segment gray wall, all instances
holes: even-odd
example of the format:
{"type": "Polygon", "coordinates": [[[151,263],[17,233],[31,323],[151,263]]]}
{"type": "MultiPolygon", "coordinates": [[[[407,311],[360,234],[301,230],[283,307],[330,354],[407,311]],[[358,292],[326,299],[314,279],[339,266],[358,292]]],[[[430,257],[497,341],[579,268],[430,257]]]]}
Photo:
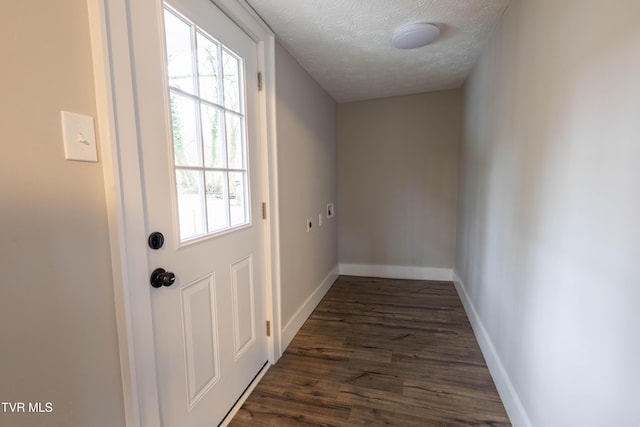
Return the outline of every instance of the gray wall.
{"type": "Polygon", "coordinates": [[[322,227],[318,227],[318,214],[325,213],[327,203],[337,202],[336,141],[336,103],[300,66],[286,50],[277,44],[276,51],[276,100],[278,155],[281,264],[282,326],[286,326],[295,313],[337,264],[337,215],[329,220],[325,219],[322,227]],[[312,232],[306,233],[306,218],[313,218],[312,232]]]}
{"type": "Polygon", "coordinates": [[[0,426],[120,426],[124,424],[124,415],[116,329],[108,231],[101,163],[65,162],[61,134],[60,109],[96,116],[86,0],[62,0],[53,2],[4,2],[0,20],[0,51],[3,57],[0,72],[0,157],[4,161],[0,170],[0,270],[2,274],[0,289],[0,401],[53,402],[53,413],[7,415],[0,409],[0,426]]]}
{"type": "Polygon", "coordinates": [[[338,110],[338,132],[339,228],[339,263],[448,268],[453,268],[457,201],[461,100],[460,89],[421,94],[340,104],[338,110]]]}
{"type": "Polygon", "coordinates": [[[640,299],[640,113],[640,3],[636,0],[602,1],[565,0],[511,1],[495,36],[471,74],[465,88],[462,168],[463,172],[457,246],[456,270],[466,288],[513,386],[534,426],[640,426],[640,367],[640,318],[637,313],[640,299]]]}

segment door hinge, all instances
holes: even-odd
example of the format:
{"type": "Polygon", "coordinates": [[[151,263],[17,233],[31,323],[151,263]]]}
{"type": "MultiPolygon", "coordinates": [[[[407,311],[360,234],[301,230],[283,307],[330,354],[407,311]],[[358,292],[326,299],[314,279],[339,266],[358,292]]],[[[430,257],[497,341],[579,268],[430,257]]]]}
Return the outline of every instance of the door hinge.
{"type": "Polygon", "coordinates": [[[258,90],[261,91],[262,91],[263,86],[262,81],[262,73],[260,72],[258,72],[258,90]]]}
{"type": "Polygon", "coordinates": [[[264,201],[262,204],[262,217],[263,219],[267,219],[267,215],[266,204],[264,201]]]}
{"type": "Polygon", "coordinates": [[[271,335],[271,323],[268,319],[266,322],[266,334],[269,338],[271,335]]]}

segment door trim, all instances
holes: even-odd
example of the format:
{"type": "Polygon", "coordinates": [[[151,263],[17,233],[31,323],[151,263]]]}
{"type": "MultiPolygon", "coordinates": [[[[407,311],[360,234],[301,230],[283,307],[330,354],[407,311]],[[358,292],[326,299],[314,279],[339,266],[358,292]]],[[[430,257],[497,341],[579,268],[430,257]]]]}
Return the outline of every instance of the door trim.
{"type": "MultiPolygon", "coordinates": [[[[141,163],[138,147],[138,133],[130,45],[129,0],[87,0],[93,63],[98,127],[108,217],[117,328],[126,425],[132,427],[161,426],[153,331],[150,287],[148,281],[145,213],[141,163]]],[[[270,364],[281,357],[280,260],[275,92],[275,36],[268,27],[244,0],[211,0],[257,43],[258,55],[258,66],[263,78],[263,90],[258,93],[260,105],[259,129],[262,140],[261,149],[263,196],[268,208],[265,226],[265,271],[267,315],[273,326],[272,336],[268,338],[270,364]]]]}

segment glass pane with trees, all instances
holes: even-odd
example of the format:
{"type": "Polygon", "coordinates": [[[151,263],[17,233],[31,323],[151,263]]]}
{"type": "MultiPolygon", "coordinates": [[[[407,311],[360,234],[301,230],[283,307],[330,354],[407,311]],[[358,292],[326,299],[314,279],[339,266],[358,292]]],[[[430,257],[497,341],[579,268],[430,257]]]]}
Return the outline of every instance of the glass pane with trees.
{"type": "Polygon", "coordinates": [[[245,131],[243,63],[242,59],[201,29],[165,4],[165,30],[168,83],[175,179],[178,205],[176,211],[179,226],[181,242],[250,224],[250,213],[248,184],[248,167],[245,131]]]}

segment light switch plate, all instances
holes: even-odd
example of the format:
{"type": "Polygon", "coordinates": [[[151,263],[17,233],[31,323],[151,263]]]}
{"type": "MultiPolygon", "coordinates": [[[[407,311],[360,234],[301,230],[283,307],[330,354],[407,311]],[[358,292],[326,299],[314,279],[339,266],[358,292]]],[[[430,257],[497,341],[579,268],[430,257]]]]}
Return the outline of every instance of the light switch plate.
{"type": "Polygon", "coordinates": [[[331,203],[327,204],[327,218],[332,218],[334,215],[334,205],[332,201],[331,203]]]}
{"type": "Polygon", "coordinates": [[[96,141],[93,117],[65,111],[61,111],[61,115],[64,145],[65,151],[65,159],[92,162],[98,162],[97,156],[96,141]]]}

